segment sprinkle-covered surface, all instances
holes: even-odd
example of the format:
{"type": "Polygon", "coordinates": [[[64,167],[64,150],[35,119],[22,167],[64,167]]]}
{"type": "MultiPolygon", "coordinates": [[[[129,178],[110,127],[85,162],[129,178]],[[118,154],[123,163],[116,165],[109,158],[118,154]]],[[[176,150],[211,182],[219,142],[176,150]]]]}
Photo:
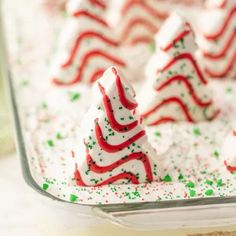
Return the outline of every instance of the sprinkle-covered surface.
{"type": "MultiPolygon", "coordinates": [[[[46,78],[49,67],[48,60],[53,52],[53,48],[48,47],[42,43],[45,37],[49,38],[48,42],[55,40],[57,35],[57,24],[40,24],[48,20],[44,13],[40,13],[40,6],[35,2],[30,6],[31,12],[17,11],[17,3],[13,1],[4,1],[4,7],[8,7],[12,12],[11,17],[7,17],[7,30],[10,58],[18,104],[20,110],[22,127],[32,176],[41,188],[55,196],[66,201],[81,204],[102,204],[143,202],[203,198],[222,196],[236,196],[236,175],[228,172],[223,164],[225,158],[222,154],[222,146],[227,135],[232,129],[236,112],[236,83],[228,81],[218,81],[210,83],[215,92],[217,103],[222,109],[220,116],[213,122],[204,122],[196,124],[185,123],[173,124],[167,124],[146,129],[150,142],[159,154],[159,163],[158,170],[161,175],[162,182],[157,183],[134,185],[109,185],[101,187],[80,187],[76,186],[70,167],[75,156],[80,128],[79,124],[91,101],[91,89],[84,85],[76,85],[72,87],[62,88],[53,87],[46,78]],[[33,15],[38,29],[34,36],[35,41],[32,41],[32,26],[27,21],[29,14],[33,15]],[[18,18],[17,28],[11,27],[18,18]],[[11,8],[14,3],[14,8],[11,8]]],[[[141,84],[134,84],[138,91],[141,84]]],[[[59,17],[58,22],[64,21],[59,17]]]]}

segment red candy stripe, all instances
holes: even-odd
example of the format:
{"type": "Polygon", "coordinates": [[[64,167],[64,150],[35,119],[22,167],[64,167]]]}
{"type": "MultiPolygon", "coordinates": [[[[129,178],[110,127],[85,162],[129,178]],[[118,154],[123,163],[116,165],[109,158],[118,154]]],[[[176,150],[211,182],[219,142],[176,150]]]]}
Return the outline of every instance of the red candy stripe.
{"type": "Polygon", "coordinates": [[[167,51],[171,49],[176,43],[185,37],[190,34],[191,31],[189,30],[187,30],[183,32],[178,35],[170,44],[163,48],[161,48],[162,50],[167,51]]]}
{"type": "Polygon", "coordinates": [[[133,153],[124,158],[121,159],[117,161],[110,165],[106,166],[98,166],[92,158],[87,149],[87,165],[89,166],[90,170],[96,173],[102,174],[113,170],[124,164],[134,160],[139,161],[140,161],[143,163],[145,170],[147,179],[149,182],[153,181],[152,171],[151,166],[149,160],[147,156],[141,152],[137,153],[133,153]]]}
{"type": "Polygon", "coordinates": [[[145,131],[143,130],[133,136],[124,142],[116,145],[112,145],[106,142],[105,138],[104,137],[100,126],[98,123],[98,119],[96,119],[95,122],[95,128],[96,138],[101,149],[107,152],[111,153],[118,152],[129,146],[139,139],[145,135],[145,131]]]}
{"type": "Polygon", "coordinates": [[[187,88],[190,95],[198,106],[203,108],[208,106],[212,104],[212,100],[205,102],[201,101],[201,99],[197,97],[196,93],[195,93],[194,89],[191,84],[187,78],[187,77],[181,75],[177,75],[167,80],[157,88],[155,89],[160,92],[161,91],[167,87],[174,82],[183,82],[184,84],[187,88]]]}
{"type": "Polygon", "coordinates": [[[111,62],[112,63],[116,64],[123,67],[125,66],[125,63],[119,59],[113,56],[108,54],[108,53],[98,50],[93,50],[84,55],[84,56],[82,60],[81,65],[79,69],[79,71],[77,75],[72,81],[68,82],[59,81],[58,79],[54,79],[53,82],[57,85],[72,85],[80,81],[83,75],[85,69],[91,59],[99,57],[103,58],[111,62]]]}
{"type": "Polygon", "coordinates": [[[98,83],[99,88],[101,93],[102,93],[103,97],[103,101],[107,117],[109,121],[110,125],[113,129],[114,130],[118,132],[127,132],[131,130],[137,126],[138,125],[138,121],[137,120],[131,123],[124,125],[118,123],[114,116],[114,112],[112,106],[111,101],[107,94],[106,95],[105,89],[100,85],[102,84],[98,83]]]}
{"type": "Polygon", "coordinates": [[[132,102],[127,99],[126,96],[125,91],[120,78],[115,68],[112,69],[113,72],[116,76],[116,85],[119,98],[122,105],[126,108],[130,110],[136,109],[135,108],[139,105],[135,102],[132,102]]]}
{"type": "Polygon", "coordinates": [[[187,60],[191,62],[199,78],[202,83],[207,84],[207,82],[204,77],[197,64],[196,61],[190,53],[184,53],[182,54],[181,54],[173,58],[165,67],[160,70],[157,71],[157,73],[161,72],[165,72],[163,71],[167,70],[176,63],[181,60],[187,60]]]}
{"type": "MultiPolygon", "coordinates": [[[[105,180],[99,183],[100,184],[93,185],[93,187],[99,187],[105,185],[111,184],[119,180],[127,180],[129,181],[133,184],[139,184],[139,181],[135,175],[131,173],[127,172],[128,173],[121,173],[105,180]]],[[[76,183],[78,186],[82,186],[87,187],[88,185],[84,182],[78,169],[76,165],[76,168],[74,174],[75,179],[76,183]]]]}
{"type": "Polygon", "coordinates": [[[179,105],[185,116],[187,121],[194,122],[194,120],[190,114],[188,108],[182,101],[182,100],[176,97],[171,97],[169,98],[168,98],[164,100],[160,103],[158,104],[154,107],[145,113],[143,115],[144,119],[145,118],[149,116],[153,113],[160,109],[164,106],[168,104],[175,103],[178,105],[179,105]]]}
{"type": "Polygon", "coordinates": [[[167,13],[163,13],[156,10],[152,7],[148,5],[145,1],[139,0],[131,0],[127,2],[122,11],[122,14],[125,15],[126,15],[129,10],[132,9],[137,5],[146,11],[147,13],[155,18],[164,20],[164,19],[168,17],[168,15],[167,13]]]}
{"type": "Polygon", "coordinates": [[[100,17],[89,12],[84,10],[82,10],[75,12],[73,15],[73,16],[78,18],[81,17],[86,17],[97,22],[98,23],[104,26],[109,27],[106,21],[101,18],[100,17]]]}
{"type": "Polygon", "coordinates": [[[83,41],[90,38],[95,39],[95,38],[98,39],[107,44],[110,46],[118,47],[119,43],[111,39],[110,39],[102,34],[98,32],[92,31],[87,31],[85,32],[84,32],[78,37],[67,61],[61,65],[62,68],[66,68],[72,64],[75,57],[78,52],[79,47],[83,41]]]}
{"type": "Polygon", "coordinates": [[[225,57],[230,49],[231,46],[234,46],[234,42],[236,38],[236,30],[234,30],[231,35],[230,37],[221,51],[217,53],[210,52],[206,52],[203,50],[202,49],[204,57],[214,60],[217,60],[221,58],[225,57]]]}
{"type": "Polygon", "coordinates": [[[236,12],[236,6],[234,7],[233,7],[227,16],[222,26],[216,33],[212,34],[205,34],[205,38],[207,38],[209,40],[215,40],[219,38],[223,34],[224,34],[228,27],[229,27],[230,23],[234,21],[234,19],[236,12]]]}

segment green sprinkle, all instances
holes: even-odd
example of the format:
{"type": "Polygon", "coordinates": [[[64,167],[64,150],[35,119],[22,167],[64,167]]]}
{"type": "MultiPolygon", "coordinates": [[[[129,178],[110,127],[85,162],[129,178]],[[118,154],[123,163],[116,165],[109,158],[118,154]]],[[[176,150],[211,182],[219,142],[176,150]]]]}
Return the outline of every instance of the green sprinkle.
{"type": "Polygon", "coordinates": [[[156,48],[156,45],[154,41],[152,41],[149,45],[150,50],[151,52],[155,52],[156,48]]]}
{"type": "Polygon", "coordinates": [[[214,156],[218,158],[220,154],[218,153],[220,152],[216,151],[213,153],[214,156]]]}
{"type": "Polygon", "coordinates": [[[189,192],[190,197],[195,197],[196,195],[196,191],[191,189],[189,192]]]}
{"type": "Polygon", "coordinates": [[[80,97],[81,96],[80,93],[76,92],[74,92],[70,94],[70,101],[72,102],[77,101],[80,97]]]}
{"type": "Polygon", "coordinates": [[[42,104],[42,108],[47,109],[48,107],[47,103],[43,102],[42,104]]]}
{"type": "Polygon", "coordinates": [[[25,80],[21,81],[20,85],[23,86],[28,86],[29,85],[29,81],[28,80],[25,80]]]}
{"type": "Polygon", "coordinates": [[[210,196],[212,196],[214,192],[212,189],[209,189],[205,191],[205,195],[210,196]]]}
{"type": "Polygon", "coordinates": [[[70,202],[74,203],[78,198],[76,195],[72,194],[70,196],[70,202]]]}
{"type": "Polygon", "coordinates": [[[60,135],[62,134],[58,132],[56,135],[56,138],[59,140],[63,139],[62,135],[60,135]]]}
{"type": "Polygon", "coordinates": [[[219,187],[223,186],[223,182],[222,179],[218,179],[217,182],[217,187],[219,187]]]}
{"type": "Polygon", "coordinates": [[[44,191],[45,189],[45,192],[48,188],[50,186],[46,183],[44,183],[42,187],[44,191]]]}
{"type": "Polygon", "coordinates": [[[163,181],[167,182],[171,182],[172,180],[172,179],[170,175],[166,175],[163,180],[163,181]]]}
{"type": "Polygon", "coordinates": [[[161,133],[157,131],[154,133],[155,136],[160,137],[161,135],[161,133]]]}
{"type": "Polygon", "coordinates": [[[191,182],[189,182],[185,185],[190,188],[194,188],[195,186],[195,184],[194,183],[190,181],[191,182]]]}
{"type": "Polygon", "coordinates": [[[227,93],[230,93],[234,90],[230,87],[228,87],[226,90],[227,93]]]}
{"type": "Polygon", "coordinates": [[[184,178],[184,177],[181,173],[178,178],[178,180],[183,180],[184,178]]]}
{"type": "Polygon", "coordinates": [[[49,147],[54,147],[54,143],[53,140],[48,140],[47,143],[49,147]]]}
{"type": "Polygon", "coordinates": [[[213,181],[210,180],[206,180],[205,183],[211,186],[212,184],[213,186],[213,181]]]}
{"type": "Polygon", "coordinates": [[[201,132],[199,128],[195,128],[194,127],[193,132],[195,136],[200,136],[201,134],[201,132]]]}

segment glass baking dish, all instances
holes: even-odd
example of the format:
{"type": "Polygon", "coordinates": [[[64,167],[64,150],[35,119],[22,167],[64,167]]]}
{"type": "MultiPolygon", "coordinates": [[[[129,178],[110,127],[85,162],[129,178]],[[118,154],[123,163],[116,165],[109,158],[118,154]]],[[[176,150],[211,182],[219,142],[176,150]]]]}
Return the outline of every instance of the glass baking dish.
{"type": "MultiPolygon", "coordinates": [[[[69,214],[75,214],[81,217],[99,216],[100,218],[105,219],[115,224],[137,230],[158,230],[169,229],[190,228],[213,227],[217,226],[236,225],[236,197],[217,197],[180,200],[170,200],[159,202],[156,201],[144,203],[137,203],[96,205],[82,204],[73,204],[63,200],[47,192],[37,183],[32,175],[29,162],[28,153],[21,117],[21,106],[18,100],[18,95],[16,89],[15,78],[11,75],[12,67],[7,62],[7,55],[9,54],[10,48],[4,40],[5,29],[9,30],[8,26],[5,21],[0,33],[1,57],[4,62],[3,64],[6,70],[5,77],[12,107],[17,138],[18,147],[24,178],[27,184],[45,198],[44,200],[61,209],[69,214]]],[[[21,1],[21,7],[26,7],[27,1],[23,0],[21,1]]],[[[3,23],[5,18],[5,13],[3,10],[3,23]]]]}

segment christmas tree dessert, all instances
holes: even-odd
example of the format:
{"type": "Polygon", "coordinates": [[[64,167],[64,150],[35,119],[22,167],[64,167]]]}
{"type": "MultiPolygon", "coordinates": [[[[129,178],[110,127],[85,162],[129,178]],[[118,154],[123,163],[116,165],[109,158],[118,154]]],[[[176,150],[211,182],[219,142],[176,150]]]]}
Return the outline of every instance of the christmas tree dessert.
{"type": "Polygon", "coordinates": [[[236,173],[236,154],[235,150],[236,140],[236,131],[234,130],[233,132],[232,130],[226,139],[223,146],[222,153],[222,154],[225,159],[224,163],[228,171],[232,173],[236,173]]]}
{"type": "Polygon", "coordinates": [[[81,133],[76,162],[75,179],[78,186],[100,186],[113,183],[116,184],[124,184],[128,183],[135,184],[150,182],[158,179],[156,153],[148,143],[146,133],[142,126],[140,117],[136,111],[137,105],[135,98],[135,93],[132,87],[127,80],[122,77],[115,67],[110,67],[104,74],[101,79],[94,83],[94,92],[93,105],[85,116],[81,124],[81,133]]]}
{"type": "Polygon", "coordinates": [[[158,0],[122,0],[120,1],[113,1],[114,5],[113,4],[114,9],[111,13],[111,17],[116,18],[115,20],[110,20],[117,23],[114,26],[114,27],[118,34],[123,44],[127,45],[148,44],[152,41],[155,34],[158,30],[161,23],[165,20],[168,15],[167,8],[158,0]]]}
{"type": "Polygon", "coordinates": [[[214,106],[211,98],[209,89],[207,87],[207,81],[204,77],[194,57],[194,54],[197,48],[195,42],[192,30],[188,22],[180,16],[176,14],[172,14],[167,20],[156,37],[156,51],[147,66],[146,75],[148,79],[146,85],[143,89],[143,98],[141,105],[142,115],[148,125],[156,125],[167,122],[182,121],[194,122],[214,119],[219,112],[214,106]]]}
{"type": "Polygon", "coordinates": [[[120,57],[119,43],[104,19],[104,8],[101,4],[102,1],[88,0],[71,0],[68,4],[68,11],[70,15],[69,19],[62,32],[58,48],[58,52],[53,63],[52,77],[55,84],[60,85],[71,85],[79,82],[90,83],[95,82],[110,65],[115,65],[122,69],[125,67],[125,61],[120,57]]]}
{"type": "Polygon", "coordinates": [[[215,78],[234,78],[236,75],[236,14],[236,0],[210,0],[206,3],[207,5],[207,9],[205,14],[200,18],[198,28],[198,41],[201,51],[200,58],[203,62],[205,69],[206,74],[210,77],[215,78]]]}
{"type": "MultiPolygon", "coordinates": [[[[107,7],[107,2],[108,0],[85,0],[85,2],[87,1],[87,4],[83,5],[83,10],[87,12],[94,11],[93,13],[95,13],[100,16],[106,12],[108,5],[107,7]]],[[[81,0],[70,0],[69,2],[68,0],[67,10],[69,14],[76,17],[79,14],[81,14],[81,0]]]]}

